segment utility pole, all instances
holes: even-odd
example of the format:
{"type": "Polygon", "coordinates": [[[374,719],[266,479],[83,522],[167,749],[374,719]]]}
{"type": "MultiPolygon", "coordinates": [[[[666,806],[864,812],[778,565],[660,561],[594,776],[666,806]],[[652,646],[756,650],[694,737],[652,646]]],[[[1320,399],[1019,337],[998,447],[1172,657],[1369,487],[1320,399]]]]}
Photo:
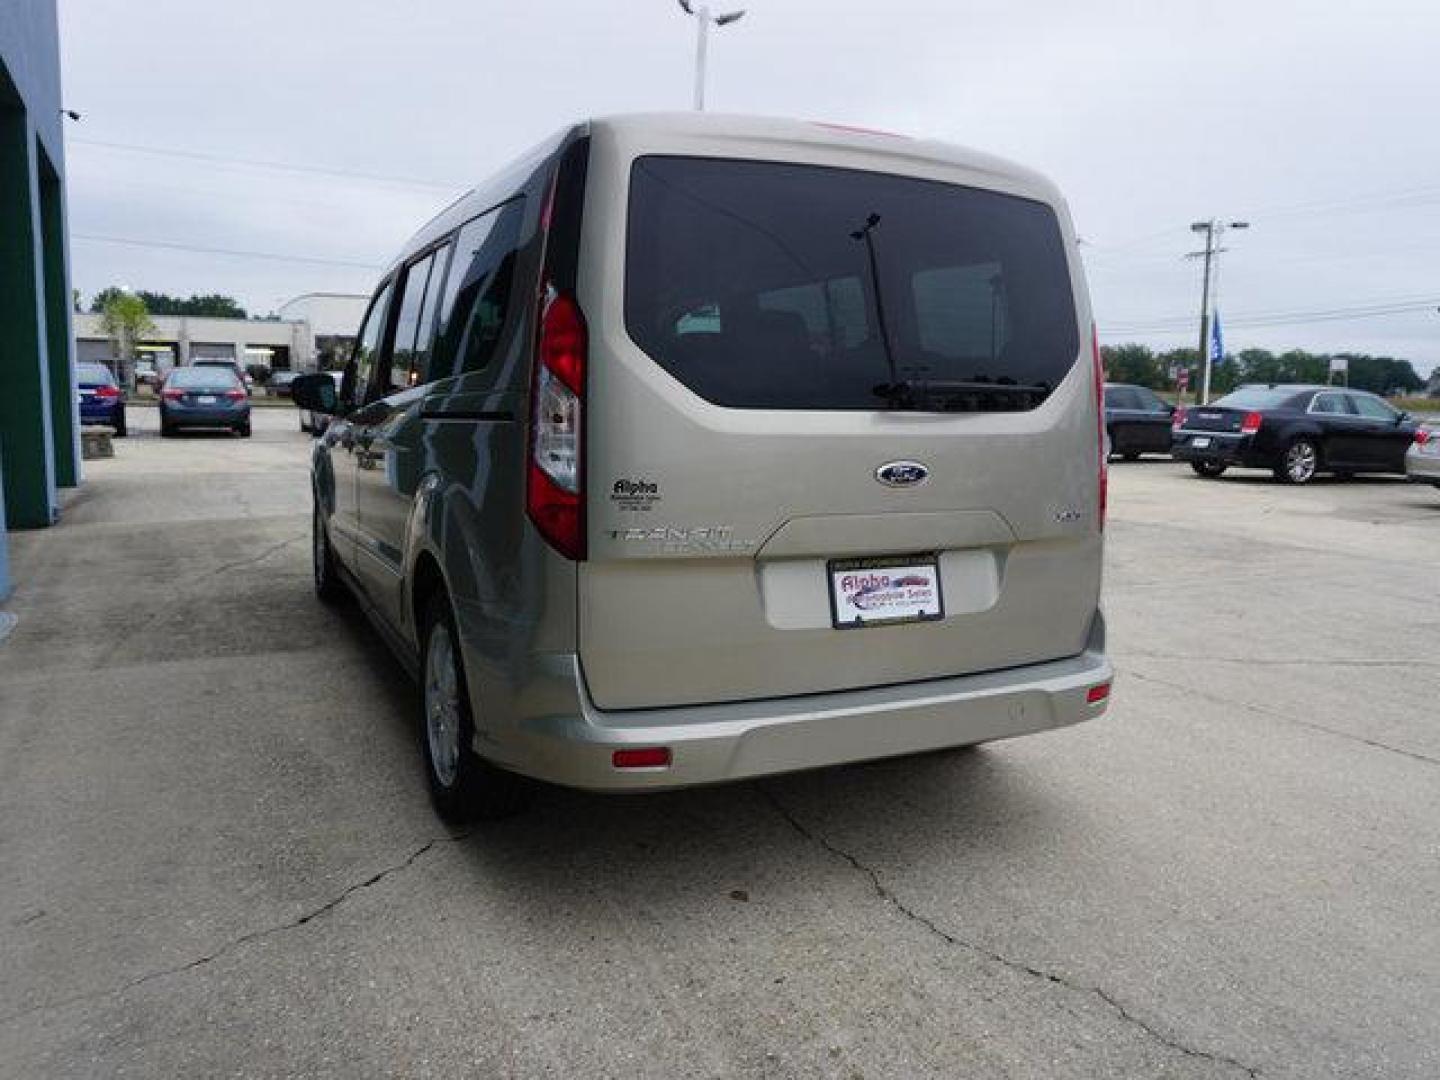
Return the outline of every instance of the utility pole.
{"type": "Polygon", "coordinates": [[[711,16],[709,6],[704,3],[693,7],[689,0],[676,0],[686,14],[695,17],[697,22],[697,36],[693,103],[695,111],[703,111],[705,94],[708,32],[711,25],[722,27],[738,21],[746,13],[743,9],[715,16],[711,16]]]}
{"type": "Polygon", "coordinates": [[[1208,404],[1210,396],[1212,368],[1210,341],[1210,327],[1212,274],[1218,270],[1218,256],[1228,249],[1218,246],[1226,228],[1249,229],[1249,223],[1242,221],[1226,222],[1212,218],[1190,224],[1192,232],[1205,235],[1205,247],[1203,251],[1187,253],[1187,258],[1203,258],[1202,292],[1199,325],[1198,355],[1202,366],[1202,385],[1197,390],[1197,403],[1208,404]]]}

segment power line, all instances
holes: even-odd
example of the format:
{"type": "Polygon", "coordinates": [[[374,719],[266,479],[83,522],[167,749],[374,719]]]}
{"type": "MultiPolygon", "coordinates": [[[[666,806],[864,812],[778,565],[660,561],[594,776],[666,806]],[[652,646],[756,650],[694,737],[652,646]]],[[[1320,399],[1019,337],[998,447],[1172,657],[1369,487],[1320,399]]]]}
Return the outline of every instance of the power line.
{"type": "Polygon", "coordinates": [[[164,241],[79,233],[70,233],[72,239],[94,242],[200,253],[288,262],[349,267],[374,271],[383,269],[382,265],[355,261],[266,252],[221,248],[164,241]]]}
{"type": "MultiPolygon", "coordinates": [[[[1406,314],[1435,310],[1440,304],[1440,296],[1376,303],[1345,308],[1335,308],[1300,311],[1255,312],[1226,318],[1226,325],[1233,328],[1260,328],[1330,321],[1339,321],[1406,314]]],[[[1159,334],[1190,333],[1189,317],[1176,316],[1142,323],[1121,324],[1100,327],[1102,335],[1155,333],[1159,334]]]]}
{"type": "Polygon", "coordinates": [[[67,143],[138,154],[200,161],[224,165],[237,165],[348,180],[399,185],[455,193],[471,187],[469,183],[443,183],[407,177],[263,160],[194,151],[167,149],[157,147],[72,137],[67,143]]]}

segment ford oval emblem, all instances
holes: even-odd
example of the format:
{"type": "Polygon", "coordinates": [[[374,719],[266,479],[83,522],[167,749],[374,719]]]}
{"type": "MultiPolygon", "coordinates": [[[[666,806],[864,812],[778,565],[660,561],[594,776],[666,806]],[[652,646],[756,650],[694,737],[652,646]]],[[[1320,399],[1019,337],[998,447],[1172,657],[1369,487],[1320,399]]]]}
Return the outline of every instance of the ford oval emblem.
{"type": "Polygon", "coordinates": [[[875,471],[875,477],[882,484],[892,487],[912,487],[922,483],[929,477],[929,470],[926,465],[913,461],[896,461],[881,465],[875,471]]]}

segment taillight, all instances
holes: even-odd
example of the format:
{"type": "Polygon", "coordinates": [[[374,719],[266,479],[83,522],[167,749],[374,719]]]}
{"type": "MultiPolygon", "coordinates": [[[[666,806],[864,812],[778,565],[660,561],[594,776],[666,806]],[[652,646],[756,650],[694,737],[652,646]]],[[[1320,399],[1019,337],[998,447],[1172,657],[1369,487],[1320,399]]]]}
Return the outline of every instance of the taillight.
{"type": "Polygon", "coordinates": [[[1107,513],[1108,497],[1108,471],[1106,447],[1107,438],[1105,425],[1104,404],[1104,374],[1102,356],[1098,338],[1098,328],[1092,323],[1092,335],[1094,390],[1097,426],[1098,496],[1098,511],[1097,515],[1098,527],[1103,530],[1107,513]]]}
{"type": "Polygon", "coordinates": [[[1430,430],[1425,428],[1418,428],[1414,434],[1413,441],[1416,446],[1425,446],[1432,438],[1432,434],[1430,430]]]}
{"type": "Polygon", "coordinates": [[[587,331],[582,312],[573,297],[548,290],[540,320],[533,376],[530,454],[527,470],[527,513],[539,532],[559,553],[574,561],[586,558],[585,532],[582,425],[587,331]]]}
{"type": "Polygon", "coordinates": [[[1187,410],[1182,406],[1177,406],[1172,416],[1172,431],[1178,431],[1183,427],[1187,417],[1187,410]]]}
{"type": "Polygon", "coordinates": [[[116,399],[121,396],[121,392],[118,387],[106,385],[96,388],[95,393],[96,397],[107,400],[116,399]]]}
{"type": "Polygon", "coordinates": [[[185,396],[183,390],[171,388],[162,389],[162,399],[172,401],[179,401],[185,396]]]}
{"type": "Polygon", "coordinates": [[[244,400],[247,395],[244,389],[235,388],[226,391],[224,396],[229,399],[234,400],[244,400]]]}
{"type": "Polygon", "coordinates": [[[1247,412],[1242,421],[1240,429],[1241,433],[1251,435],[1256,433],[1260,430],[1263,420],[1261,413],[1253,412],[1247,412]]]}

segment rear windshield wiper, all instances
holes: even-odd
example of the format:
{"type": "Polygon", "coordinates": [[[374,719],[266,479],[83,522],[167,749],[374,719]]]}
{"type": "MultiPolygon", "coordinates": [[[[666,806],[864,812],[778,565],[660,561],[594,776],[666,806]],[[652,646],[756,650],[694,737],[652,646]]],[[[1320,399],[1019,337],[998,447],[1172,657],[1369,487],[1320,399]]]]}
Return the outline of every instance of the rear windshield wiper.
{"type": "Polygon", "coordinates": [[[1042,384],[997,383],[962,380],[902,379],[894,382],[875,385],[872,392],[888,402],[892,408],[932,411],[992,411],[997,405],[1015,404],[1025,408],[1034,407],[1050,393],[1050,386],[1042,384]]]}

